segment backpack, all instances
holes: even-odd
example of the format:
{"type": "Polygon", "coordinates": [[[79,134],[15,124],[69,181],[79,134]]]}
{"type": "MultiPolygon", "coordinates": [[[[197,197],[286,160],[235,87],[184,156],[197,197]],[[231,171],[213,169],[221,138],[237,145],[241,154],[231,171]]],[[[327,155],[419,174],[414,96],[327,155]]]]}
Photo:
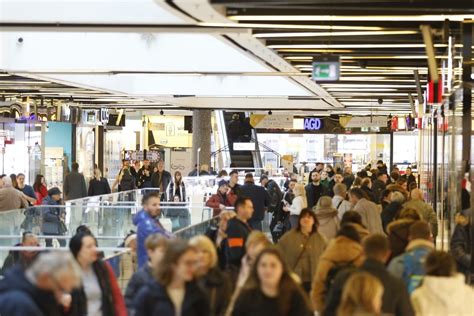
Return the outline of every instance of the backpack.
{"type": "Polygon", "coordinates": [[[402,278],[405,282],[407,286],[408,292],[410,294],[420,285],[423,278],[425,274],[424,263],[427,256],[430,253],[431,249],[423,247],[420,247],[409,252],[403,255],[403,273],[402,278]]]}
{"type": "Polygon", "coordinates": [[[342,272],[346,271],[355,270],[356,268],[354,264],[354,262],[357,258],[353,260],[348,262],[336,263],[335,264],[328,272],[326,277],[325,286],[325,291],[326,295],[329,293],[335,282],[337,276],[342,272]]]}

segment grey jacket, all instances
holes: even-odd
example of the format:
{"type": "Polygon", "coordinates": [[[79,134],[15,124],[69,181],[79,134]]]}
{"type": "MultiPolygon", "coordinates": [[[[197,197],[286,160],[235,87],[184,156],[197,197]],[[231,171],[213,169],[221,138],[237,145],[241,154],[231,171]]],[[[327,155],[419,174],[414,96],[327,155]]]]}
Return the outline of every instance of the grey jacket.
{"type": "Polygon", "coordinates": [[[377,233],[384,234],[381,217],[381,211],[378,206],[374,203],[364,198],[360,199],[352,210],[358,212],[361,216],[363,225],[368,229],[371,234],[377,233]]]}
{"type": "Polygon", "coordinates": [[[78,173],[77,171],[73,171],[65,177],[64,186],[64,192],[65,200],[72,200],[87,197],[88,193],[86,188],[86,184],[85,179],[82,173],[78,173]]]}

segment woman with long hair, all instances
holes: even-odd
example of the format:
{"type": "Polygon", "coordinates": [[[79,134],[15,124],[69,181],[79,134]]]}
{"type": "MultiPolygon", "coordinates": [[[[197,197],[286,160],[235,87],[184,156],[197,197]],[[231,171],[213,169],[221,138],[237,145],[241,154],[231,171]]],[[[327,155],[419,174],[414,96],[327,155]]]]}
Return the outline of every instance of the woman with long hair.
{"type": "Polygon", "coordinates": [[[304,185],[300,183],[296,184],[293,192],[295,196],[291,204],[285,203],[283,210],[290,213],[290,217],[289,218],[292,228],[298,226],[298,221],[299,215],[303,209],[307,207],[308,205],[307,201],[306,192],[304,185]]]}
{"type": "Polygon", "coordinates": [[[36,197],[36,201],[35,205],[42,205],[42,200],[46,197],[48,196],[48,192],[46,184],[46,181],[44,176],[40,174],[37,174],[34,182],[33,187],[36,197]]]}
{"type": "Polygon", "coordinates": [[[155,282],[149,282],[138,294],[135,300],[136,312],[136,316],[147,316],[151,315],[170,316],[209,316],[209,304],[206,295],[202,292],[194,281],[197,261],[196,252],[194,248],[189,246],[187,242],[180,240],[174,240],[169,242],[168,246],[158,267],[154,267],[154,272],[155,282]]]}
{"type": "Polygon", "coordinates": [[[107,194],[111,193],[111,190],[107,179],[102,176],[102,172],[99,168],[95,168],[94,171],[94,175],[92,179],[90,180],[88,192],[88,196],[94,196],[107,194]]]}
{"type": "Polygon", "coordinates": [[[230,282],[230,278],[219,269],[218,264],[218,258],[216,249],[212,241],[207,236],[199,235],[194,237],[189,241],[190,245],[196,249],[197,253],[198,261],[196,274],[197,278],[197,284],[203,292],[207,294],[210,310],[209,316],[223,316],[225,313],[231,298],[232,292],[232,286],[230,282]]]}
{"type": "Polygon", "coordinates": [[[282,236],[278,243],[278,247],[281,251],[284,259],[289,266],[299,277],[305,290],[309,293],[316,268],[319,262],[319,258],[326,247],[327,241],[318,231],[318,220],[315,213],[310,208],[306,208],[301,211],[298,220],[298,225],[294,228],[282,236]]]}
{"type": "Polygon", "coordinates": [[[72,300],[70,312],[71,315],[87,315],[110,316],[126,315],[127,312],[123,298],[112,268],[109,264],[98,258],[97,243],[95,237],[90,234],[82,232],[77,234],[70,239],[69,246],[70,250],[82,269],[82,286],[72,293],[72,300]]]}
{"type": "Polygon", "coordinates": [[[176,197],[179,197],[178,202],[185,202],[186,200],[186,194],[185,185],[183,181],[181,172],[180,171],[176,171],[174,175],[173,180],[168,186],[167,190],[165,191],[168,193],[167,200],[171,202],[175,202],[176,201],[176,197]]]}
{"type": "Polygon", "coordinates": [[[248,281],[244,289],[240,294],[235,304],[232,316],[291,316],[295,315],[302,316],[309,316],[313,314],[310,307],[306,295],[293,279],[287,266],[280,252],[274,248],[269,248],[262,251],[257,258],[248,281]]]}
{"type": "Polygon", "coordinates": [[[345,284],[341,299],[341,302],[337,311],[337,316],[345,316],[370,315],[372,316],[381,315],[382,299],[384,288],[380,281],[374,276],[366,272],[354,272],[348,279],[345,284]]]}

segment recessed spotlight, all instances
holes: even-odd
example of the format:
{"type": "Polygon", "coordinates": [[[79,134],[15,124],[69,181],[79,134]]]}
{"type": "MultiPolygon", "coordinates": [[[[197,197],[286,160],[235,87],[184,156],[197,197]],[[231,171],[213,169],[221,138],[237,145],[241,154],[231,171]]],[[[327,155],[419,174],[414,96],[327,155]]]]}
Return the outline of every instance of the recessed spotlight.
{"type": "Polygon", "coordinates": [[[164,115],[164,112],[161,108],[160,113],[160,115],[164,115]]]}

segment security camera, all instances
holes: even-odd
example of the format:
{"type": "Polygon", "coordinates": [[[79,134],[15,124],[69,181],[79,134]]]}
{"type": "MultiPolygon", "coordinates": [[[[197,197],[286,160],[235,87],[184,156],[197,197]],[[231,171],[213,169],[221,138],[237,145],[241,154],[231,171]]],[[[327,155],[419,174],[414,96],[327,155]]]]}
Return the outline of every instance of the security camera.
{"type": "Polygon", "coordinates": [[[383,99],[381,98],[378,99],[378,104],[381,104],[379,105],[383,104],[383,99]]]}
{"type": "Polygon", "coordinates": [[[268,112],[268,115],[272,115],[272,111],[270,109],[268,112]]]}
{"type": "Polygon", "coordinates": [[[17,43],[21,43],[19,44],[23,43],[24,39],[21,37],[19,37],[17,41],[19,42],[17,43]]]}

